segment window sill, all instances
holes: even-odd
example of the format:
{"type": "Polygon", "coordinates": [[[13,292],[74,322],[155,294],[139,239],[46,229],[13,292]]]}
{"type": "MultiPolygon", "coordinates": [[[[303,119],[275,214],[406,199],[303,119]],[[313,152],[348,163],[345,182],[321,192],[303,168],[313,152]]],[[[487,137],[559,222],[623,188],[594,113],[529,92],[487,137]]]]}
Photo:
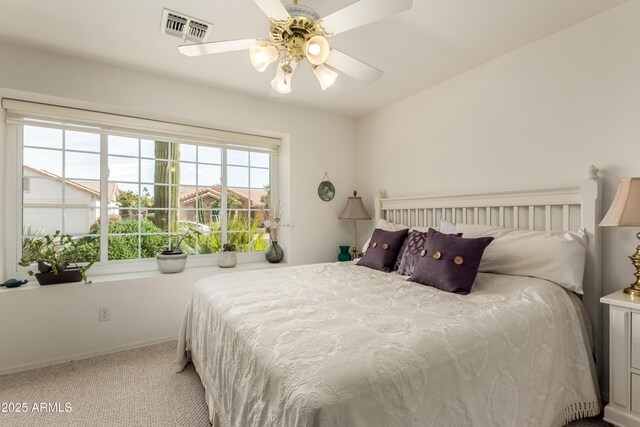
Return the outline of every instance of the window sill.
{"type": "Polygon", "coordinates": [[[40,286],[35,277],[29,277],[28,283],[17,288],[10,288],[0,287],[0,294],[7,292],[18,291],[25,291],[46,288],[56,289],[61,287],[88,286],[98,285],[138,279],[144,279],[158,277],[170,277],[174,279],[179,279],[192,274],[200,275],[204,277],[209,276],[228,273],[265,269],[281,268],[289,266],[285,263],[273,264],[264,261],[258,262],[238,263],[234,268],[221,268],[217,266],[191,267],[187,267],[183,272],[171,274],[163,274],[159,270],[138,272],[111,274],[91,275],[91,271],[89,271],[89,279],[92,283],[87,285],[82,282],[64,283],[53,285],[40,286]]]}

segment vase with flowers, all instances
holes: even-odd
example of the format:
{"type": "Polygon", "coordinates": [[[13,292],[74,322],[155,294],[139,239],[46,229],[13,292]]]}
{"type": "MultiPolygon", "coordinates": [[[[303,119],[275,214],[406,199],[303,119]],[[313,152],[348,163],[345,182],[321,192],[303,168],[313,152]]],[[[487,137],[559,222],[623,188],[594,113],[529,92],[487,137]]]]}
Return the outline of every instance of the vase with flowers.
{"type": "Polygon", "coordinates": [[[282,247],[278,243],[278,227],[290,227],[291,225],[281,223],[281,216],[280,218],[279,208],[276,212],[267,214],[263,209],[263,215],[265,219],[263,225],[270,238],[270,244],[265,253],[266,260],[271,263],[278,263],[283,260],[284,254],[282,247]]]}

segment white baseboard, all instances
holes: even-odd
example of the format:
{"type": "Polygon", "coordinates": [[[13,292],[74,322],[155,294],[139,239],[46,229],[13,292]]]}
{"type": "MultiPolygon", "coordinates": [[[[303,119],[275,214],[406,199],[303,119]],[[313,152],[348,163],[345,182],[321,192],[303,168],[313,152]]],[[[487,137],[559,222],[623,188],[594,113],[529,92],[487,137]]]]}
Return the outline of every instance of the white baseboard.
{"type": "Polygon", "coordinates": [[[121,346],[112,347],[96,351],[43,361],[11,366],[10,367],[0,368],[0,375],[5,375],[33,369],[67,363],[72,361],[84,359],[133,349],[161,343],[169,341],[177,340],[177,335],[167,337],[153,340],[137,342],[121,346]]]}

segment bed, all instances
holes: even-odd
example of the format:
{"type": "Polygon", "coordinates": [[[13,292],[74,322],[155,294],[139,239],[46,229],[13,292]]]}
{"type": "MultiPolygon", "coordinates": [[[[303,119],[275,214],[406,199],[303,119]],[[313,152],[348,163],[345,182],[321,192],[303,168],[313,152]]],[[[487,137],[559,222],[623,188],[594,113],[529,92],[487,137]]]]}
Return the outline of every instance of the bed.
{"type": "Polygon", "coordinates": [[[181,329],[178,352],[182,367],[192,360],[204,387],[213,425],[230,426],[561,426],[577,418],[596,415],[600,410],[596,367],[592,354],[599,354],[599,251],[596,222],[599,218],[600,183],[593,168],[581,187],[453,196],[397,198],[379,197],[376,201],[376,217],[418,227],[436,226],[443,218],[460,223],[491,224],[503,227],[547,230],[584,228],[588,244],[582,299],[551,282],[539,278],[480,272],[469,295],[457,295],[407,281],[403,276],[373,270],[350,263],[334,263],[228,274],[198,281],[181,329]]]}

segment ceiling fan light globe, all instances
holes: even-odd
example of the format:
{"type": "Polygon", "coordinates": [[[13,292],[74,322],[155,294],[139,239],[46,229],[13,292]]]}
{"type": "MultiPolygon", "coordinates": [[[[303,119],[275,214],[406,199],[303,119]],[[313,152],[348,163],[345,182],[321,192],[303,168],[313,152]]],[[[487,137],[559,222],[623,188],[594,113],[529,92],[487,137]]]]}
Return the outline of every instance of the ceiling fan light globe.
{"type": "Polygon", "coordinates": [[[271,83],[273,89],[282,94],[287,94],[291,92],[291,83],[292,77],[297,65],[297,62],[288,60],[285,58],[280,61],[275,77],[271,83]]]}
{"type": "Polygon", "coordinates": [[[308,50],[309,54],[316,56],[316,55],[320,54],[321,50],[321,48],[319,44],[314,43],[308,45],[308,50]]]}
{"type": "Polygon", "coordinates": [[[307,41],[305,48],[305,53],[307,58],[312,65],[320,65],[324,63],[328,58],[330,53],[330,49],[329,44],[325,37],[321,36],[314,36],[307,41]]]}
{"type": "Polygon", "coordinates": [[[259,46],[255,45],[250,47],[250,56],[251,62],[255,69],[260,72],[264,72],[269,65],[275,61],[278,57],[278,53],[277,49],[273,46],[259,46]]]}
{"type": "Polygon", "coordinates": [[[338,73],[321,64],[313,68],[313,72],[318,80],[323,91],[327,89],[333,85],[338,77],[338,73]]]}
{"type": "Polygon", "coordinates": [[[289,94],[291,91],[290,81],[289,81],[282,79],[274,78],[271,83],[273,89],[279,93],[282,94],[289,94]]]}

